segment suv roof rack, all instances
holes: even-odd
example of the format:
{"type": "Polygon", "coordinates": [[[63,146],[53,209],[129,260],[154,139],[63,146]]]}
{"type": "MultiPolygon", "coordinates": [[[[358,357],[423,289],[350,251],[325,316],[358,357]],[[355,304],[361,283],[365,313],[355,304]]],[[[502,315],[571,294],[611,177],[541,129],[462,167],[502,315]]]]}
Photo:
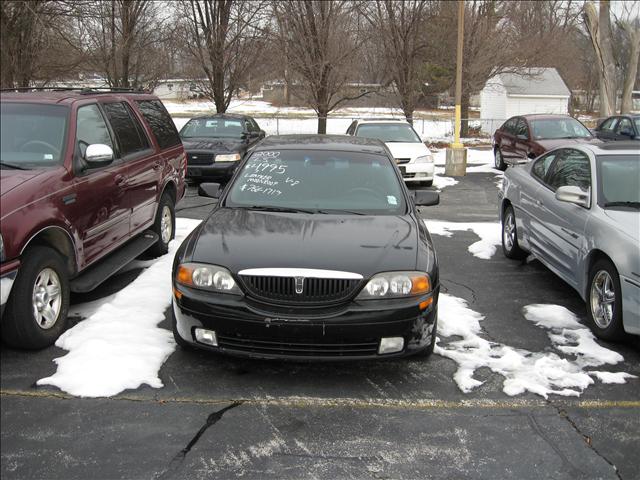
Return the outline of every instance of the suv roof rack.
{"type": "Polygon", "coordinates": [[[130,93],[147,94],[152,92],[140,88],[136,89],[123,87],[16,87],[14,88],[8,88],[0,89],[1,92],[37,92],[41,91],[64,92],[66,91],[71,92],[78,92],[82,95],[115,93],[130,93]]]}

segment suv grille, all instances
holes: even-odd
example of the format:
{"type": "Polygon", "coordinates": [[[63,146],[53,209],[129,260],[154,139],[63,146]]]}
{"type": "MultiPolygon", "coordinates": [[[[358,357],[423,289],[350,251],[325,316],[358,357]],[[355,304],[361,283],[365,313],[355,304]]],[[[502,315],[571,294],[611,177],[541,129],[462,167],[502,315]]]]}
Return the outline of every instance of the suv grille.
{"type": "Polygon", "coordinates": [[[240,277],[246,289],[251,295],[260,299],[293,304],[328,303],[335,303],[346,299],[354,293],[354,292],[362,280],[348,279],[320,278],[304,278],[301,293],[296,293],[296,278],[292,277],[268,276],[248,276],[241,275],[240,277]]]}
{"type": "Polygon", "coordinates": [[[396,158],[395,160],[397,164],[405,164],[410,162],[410,158],[396,158]]]}
{"type": "Polygon", "coordinates": [[[210,153],[187,153],[188,161],[188,165],[209,165],[213,163],[214,158],[214,154],[210,153]]]}

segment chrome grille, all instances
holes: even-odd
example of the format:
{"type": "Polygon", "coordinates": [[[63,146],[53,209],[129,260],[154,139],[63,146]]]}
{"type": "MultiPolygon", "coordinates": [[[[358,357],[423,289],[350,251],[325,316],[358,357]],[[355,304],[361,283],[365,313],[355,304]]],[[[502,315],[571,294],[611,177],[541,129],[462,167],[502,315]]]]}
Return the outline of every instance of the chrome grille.
{"type": "Polygon", "coordinates": [[[410,162],[410,158],[396,158],[395,160],[397,164],[405,164],[410,162]]]}
{"type": "MultiPolygon", "coordinates": [[[[296,292],[296,277],[265,276],[241,275],[240,277],[247,291],[250,295],[260,299],[291,304],[312,303],[338,302],[346,299],[354,293],[361,280],[328,278],[303,278],[301,294],[296,292]]],[[[298,292],[300,289],[298,284],[298,292]]]]}
{"type": "Polygon", "coordinates": [[[213,163],[214,159],[214,154],[210,153],[188,153],[187,155],[188,161],[188,165],[209,165],[213,163]]]}

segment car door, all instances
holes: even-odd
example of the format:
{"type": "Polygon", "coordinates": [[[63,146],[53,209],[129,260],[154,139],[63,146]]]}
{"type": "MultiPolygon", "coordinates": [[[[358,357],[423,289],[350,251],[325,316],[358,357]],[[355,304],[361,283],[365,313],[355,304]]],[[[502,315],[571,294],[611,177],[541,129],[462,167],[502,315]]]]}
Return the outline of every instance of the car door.
{"type": "Polygon", "coordinates": [[[116,146],[110,130],[101,110],[97,104],[90,104],[79,107],[76,112],[73,192],[63,198],[65,215],[75,229],[81,242],[79,267],[83,268],[126,241],[129,235],[129,211],[126,195],[127,169],[125,163],[116,158],[109,166],[91,169],[84,160],[85,153],[88,146],[94,144],[108,145],[116,152],[116,146]]]}
{"type": "Polygon", "coordinates": [[[514,142],[514,158],[520,162],[528,161],[530,152],[531,152],[529,128],[524,118],[520,117],[517,119],[514,142]]]}
{"type": "Polygon", "coordinates": [[[596,130],[596,136],[600,139],[606,141],[611,141],[615,139],[615,134],[614,130],[618,122],[618,117],[610,117],[601,123],[596,130]]]}
{"type": "Polygon", "coordinates": [[[511,164],[515,163],[515,151],[514,147],[515,143],[515,134],[518,117],[513,117],[504,123],[500,130],[501,134],[500,133],[499,147],[504,161],[511,164]]]}
{"type": "Polygon", "coordinates": [[[562,278],[574,287],[578,286],[578,266],[579,252],[585,242],[584,233],[590,209],[571,203],[560,201],[554,195],[560,186],[577,186],[586,191],[591,191],[592,180],[589,156],[578,149],[561,149],[552,164],[541,187],[538,191],[534,210],[537,221],[532,226],[532,235],[536,238],[532,244],[532,251],[562,278]]]}
{"type": "Polygon", "coordinates": [[[634,137],[634,132],[632,122],[630,118],[626,117],[621,117],[616,126],[615,129],[614,139],[620,141],[629,140],[634,137]]]}
{"type": "Polygon", "coordinates": [[[262,139],[266,135],[260,129],[258,125],[254,120],[250,118],[245,118],[245,128],[248,134],[248,144],[247,148],[249,148],[262,139]]]}
{"type": "Polygon", "coordinates": [[[155,213],[155,207],[159,193],[159,186],[162,174],[162,159],[159,152],[153,149],[137,117],[126,101],[104,103],[103,107],[117,139],[121,159],[126,163],[128,179],[126,186],[128,206],[130,214],[130,230],[133,235],[148,227],[153,221],[155,213]]]}

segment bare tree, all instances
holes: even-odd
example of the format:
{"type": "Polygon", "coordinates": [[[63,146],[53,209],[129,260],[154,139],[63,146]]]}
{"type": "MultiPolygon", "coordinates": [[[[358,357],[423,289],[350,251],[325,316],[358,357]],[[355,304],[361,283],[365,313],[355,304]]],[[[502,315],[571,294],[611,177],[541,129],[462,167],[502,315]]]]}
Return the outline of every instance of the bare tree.
{"type": "Polygon", "coordinates": [[[427,39],[424,33],[424,26],[427,22],[430,2],[426,0],[408,0],[400,2],[393,0],[377,0],[373,2],[362,2],[364,14],[375,30],[376,36],[379,40],[385,61],[385,70],[396,93],[400,104],[407,121],[413,124],[413,113],[422,94],[423,75],[424,71],[421,67],[423,60],[423,55],[427,47],[427,39]]]}
{"type": "Polygon", "coordinates": [[[326,133],[327,115],[347,100],[359,98],[370,93],[368,90],[352,96],[344,88],[348,81],[355,76],[353,65],[354,57],[363,41],[361,25],[353,2],[345,0],[323,1],[307,0],[274,1],[274,9],[279,26],[277,34],[283,49],[286,47],[293,72],[302,83],[301,95],[318,116],[318,133],[326,133]]]}
{"type": "Polygon", "coordinates": [[[234,94],[245,85],[261,53],[265,47],[268,28],[269,5],[267,1],[209,0],[182,0],[181,11],[184,21],[185,42],[187,50],[195,61],[199,70],[199,78],[194,79],[203,93],[215,103],[217,112],[222,113],[226,111],[234,94]]]}
{"type": "Polygon", "coordinates": [[[623,13],[618,16],[616,20],[616,25],[621,32],[626,48],[620,49],[623,54],[626,53],[618,62],[622,68],[620,68],[623,80],[621,103],[620,113],[627,113],[631,112],[632,106],[632,93],[635,85],[638,81],[638,63],[640,55],[640,18],[638,14],[640,7],[640,2],[625,2],[623,9],[623,13]]]}

